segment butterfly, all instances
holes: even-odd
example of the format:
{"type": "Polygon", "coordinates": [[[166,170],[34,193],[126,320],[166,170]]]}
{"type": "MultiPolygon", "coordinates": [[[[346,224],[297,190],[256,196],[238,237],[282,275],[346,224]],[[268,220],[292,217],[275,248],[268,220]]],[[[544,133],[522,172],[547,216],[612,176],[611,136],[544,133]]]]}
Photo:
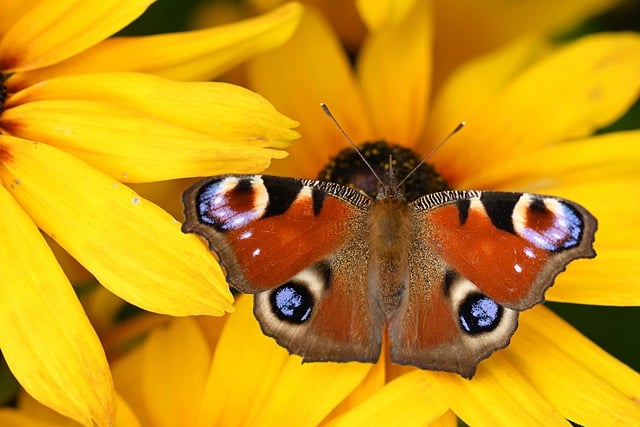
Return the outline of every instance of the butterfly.
{"type": "Polygon", "coordinates": [[[544,301],[544,292],[573,259],[594,257],[593,242],[598,222],[585,208],[574,202],[556,197],[528,193],[442,190],[408,201],[404,187],[389,167],[379,182],[375,198],[345,185],[323,181],[261,175],[226,175],[210,177],[193,185],[183,193],[185,221],[181,230],[205,237],[226,271],[228,282],[237,290],[254,295],[254,313],[264,333],[305,361],[378,361],[385,333],[388,339],[391,362],[427,369],[449,371],[471,379],[479,362],[508,344],[517,327],[518,313],[544,301]]]}

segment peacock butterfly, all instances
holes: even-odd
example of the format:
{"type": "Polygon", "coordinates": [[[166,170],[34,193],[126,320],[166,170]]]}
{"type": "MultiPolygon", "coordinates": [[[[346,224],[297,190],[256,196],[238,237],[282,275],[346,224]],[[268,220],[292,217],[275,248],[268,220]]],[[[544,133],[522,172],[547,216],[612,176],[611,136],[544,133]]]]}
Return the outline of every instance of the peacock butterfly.
{"type": "Polygon", "coordinates": [[[407,198],[425,185],[420,181],[409,183],[406,177],[418,175],[425,162],[398,162],[397,148],[384,144],[368,152],[391,157],[379,174],[372,170],[363,174],[377,179],[367,183],[360,168],[346,169],[369,193],[333,182],[261,175],[226,175],[210,177],[188,188],[183,195],[186,220],[181,230],[186,233],[195,233],[205,238],[224,266],[229,283],[241,292],[254,294],[254,313],[264,333],[306,361],[378,361],[384,333],[389,338],[391,362],[427,369],[449,371],[471,378],[479,362],[508,344],[517,327],[518,313],[543,301],[545,290],[552,285],[555,277],[574,259],[595,257],[592,246],[598,222],[586,209],[574,202],[551,196],[510,192],[442,190],[407,198]],[[396,171],[404,172],[405,179],[399,182],[396,171]]]}

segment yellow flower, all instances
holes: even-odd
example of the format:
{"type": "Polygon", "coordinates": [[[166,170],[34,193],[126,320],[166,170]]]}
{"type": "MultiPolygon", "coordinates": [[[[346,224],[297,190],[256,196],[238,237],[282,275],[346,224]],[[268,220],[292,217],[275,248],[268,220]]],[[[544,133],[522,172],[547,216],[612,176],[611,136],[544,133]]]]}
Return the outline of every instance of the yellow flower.
{"type": "Polygon", "coordinates": [[[228,316],[224,325],[201,324],[201,330],[195,327],[192,319],[174,320],[166,330],[153,332],[143,346],[113,365],[115,386],[143,425],[155,426],[164,425],[279,425],[284,419],[295,420],[295,425],[316,425],[362,382],[371,366],[356,363],[340,364],[303,364],[298,356],[289,356],[288,352],[263,335],[258,324],[251,318],[252,299],[246,295],[237,299],[236,308],[241,314],[228,316]],[[238,333],[244,338],[238,341],[238,333]],[[168,348],[176,349],[169,354],[168,348]]]}
{"type": "MultiPolygon", "coordinates": [[[[504,45],[515,38],[525,34],[540,34],[559,35],[590,17],[603,12],[624,1],[618,0],[599,0],[586,2],[579,0],[563,0],[554,2],[552,8],[548,3],[531,0],[516,1],[506,0],[459,0],[454,2],[446,0],[432,0],[434,17],[433,21],[434,43],[432,52],[434,60],[434,85],[438,85],[452,70],[465,61],[504,45]]],[[[417,0],[389,0],[374,2],[363,0],[356,0],[357,6],[369,29],[379,29],[387,23],[399,22],[411,11],[417,0]]]]}
{"type": "MultiPolygon", "coordinates": [[[[557,48],[532,35],[458,69],[435,94],[432,90],[432,12],[427,1],[415,1],[415,7],[404,18],[372,32],[362,46],[353,71],[332,32],[318,15],[306,13],[295,35],[284,46],[254,60],[249,68],[252,87],[275,103],[279,110],[301,121],[302,140],[291,149],[292,162],[274,162],[271,172],[288,176],[313,177],[330,157],[346,146],[344,140],[318,107],[319,102],[326,102],[353,140],[360,141],[387,140],[427,153],[463,119],[469,125],[429,159],[452,188],[532,191],[563,196],[586,205],[600,221],[596,244],[598,259],[572,263],[546,295],[552,301],[607,305],[640,306],[638,265],[640,230],[636,219],[640,214],[640,205],[634,203],[640,178],[639,130],[592,136],[593,132],[619,118],[636,100],[640,89],[640,35],[629,33],[593,35],[557,48]]],[[[467,381],[454,374],[387,367],[387,378],[398,378],[383,387],[381,397],[375,395],[333,422],[349,425],[355,421],[393,419],[398,395],[411,396],[415,405],[430,406],[431,414],[415,421],[419,425],[451,410],[471,426],[507,423],[551,425],[565,423],[564,418],[583,424],[611,425],[632,419],[640,421],[640,375],[597,347],[547,308],[540,306],[521,314],[519,328],[510,346],[481,363],[473,380],[467,381]]]]}
{"type": "MultiPolygon", "coordinates": [[[[524,34],[535,33],[558,35],[589,18],[608,10],[624,2],[624,0],[596,0],[587,2],[580,0],[557,0],[551,8],[548,3],[532,0],[459,0],[454,2],[447,0],[432,0],[434,17],[433,30],[436,35],[432,52],[434,60],[434,82],[439,82],[461,63],[473,57],[490,51],[524,34]]],[[[367,29],[374,31],[390,23],[401,21],[414,7],[418,0],[354,0],[338,2],[330,0],[303,0],[302,3],[317,10],[323,14],[348,50],[357,50],[366,36],[367,29]]],[[[233,2],[236,8],[246,13],[247,9],[261,11],[271,10],[284,0],[246,0],[242,2],[233,2]]],[[[215,19],[213,11],[207,11],[205,6],[196,12],[196,19],[207,22],[201,15],[215,19]]]]}
{"type": "Polygon", "coordinates": [[[0,258],[0,323],[0,348],[13,374],[32,397],[84,425],[112,425],[116,397],[104,352],[68,280],[38,229],[42,230],[90,271],[103,286],[131,303],[150,311],[174,315],[204,314],[219,315],[232,310],[232,298],[218,265],[198,239],[180,233],[180,224],[166,212],[129,189],[124,183],[148,182],[242,170],[254,171],[287,154],[280,151],[298,135],[290,129],[296,123],[278,113],[265,99],[245,89],[226,84],[178,82],[167,78],[190,80],[207,79],[254,54],[282,43],[294,29],[302,9],[296,4],[287,5],[267,15],[224,27],[185,33],[133,38],[106,38],[143,13],[150,0],[58,1],[5,0],[0,17],[0,258]]]}
{"type": "MultiPolygon", "coordinates": [[[[289,356],[287,351],[262,334],[260,328],[251,315],[252,299],[248,296],[240,296],[236,302],[236,312],[227,317],[191,317],[167,320],[146,314],[122,324],[118,330],[121,339],[138,334],[142,329],[151,331],[142,344],[111,364],[115,386],[118,395],[116,425],[129,426],[142,425],[146,426],[279,425],[285,420],[295,420],[294,425],[317,425],[331,413],[357,387],[363,388],[362,382],[371,370],[369,365],[356,363],[338,364],[302,364],[299,356],[289,356]]],[[[39,406],[27,395],[20,395],[17,410],[0,410],[0,424],[29,420],[47,425],[58,425],[63,419],[60,415],[39,406]]],[[[384,369],[378,369],[379,374],[384,374],[384,369]]]]}

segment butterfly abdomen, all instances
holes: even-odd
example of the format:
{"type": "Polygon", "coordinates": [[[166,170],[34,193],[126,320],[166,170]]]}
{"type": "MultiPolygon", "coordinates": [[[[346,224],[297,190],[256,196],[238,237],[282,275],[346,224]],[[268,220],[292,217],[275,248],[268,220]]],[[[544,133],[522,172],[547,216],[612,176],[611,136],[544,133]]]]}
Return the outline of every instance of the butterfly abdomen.
{"type": "Polygon", "coordinates": [[[369,263],[369,284],[378,294],[381,307],[387,317],[396,311],[399,306],[405,288],[408,275],[408,254],[411,236],[410,229],[410,219],[408,205],[403,200],[394,198],[386,198],[379,201],[372,210],[369,222],[369,239],[371,251],[371,257],[369,263]]]}

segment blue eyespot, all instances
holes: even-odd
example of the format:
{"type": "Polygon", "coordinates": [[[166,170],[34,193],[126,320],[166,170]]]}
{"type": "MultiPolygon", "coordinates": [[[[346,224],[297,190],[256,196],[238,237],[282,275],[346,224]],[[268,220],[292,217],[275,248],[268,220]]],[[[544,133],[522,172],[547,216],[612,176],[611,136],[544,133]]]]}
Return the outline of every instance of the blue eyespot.
{"type": "Polygon", "coordinates": [[[482,333],[494,330],[500,322],[503,312],[503,308],[495,301],[482,294],[475,293],[468,296],[459,307],[459,319],[461,327],[467,332],[472,335],[476,335],[482,333]]]}
{"type": "Polygon", "coordinates": [[[308,320],[311,314],[314,302],[312,294],[302,285],[292,282],[288,282],[273,291],[270,296],[270,302],[272,311],[279,319],[290,323],[301,324],[308,320]]]}

